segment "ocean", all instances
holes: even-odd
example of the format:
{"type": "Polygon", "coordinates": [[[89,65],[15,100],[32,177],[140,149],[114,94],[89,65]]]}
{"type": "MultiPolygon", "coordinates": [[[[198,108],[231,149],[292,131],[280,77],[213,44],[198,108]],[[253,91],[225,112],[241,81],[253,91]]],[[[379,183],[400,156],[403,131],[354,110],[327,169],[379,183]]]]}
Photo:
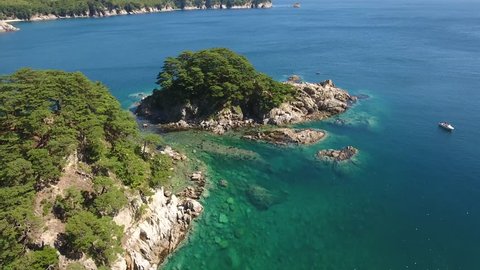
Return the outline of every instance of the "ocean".
{"type": "Polygon", "coordinates": [[[188,132],[165,135],[168,142],[207,164],[210,188],[203,201],[205,211],[186,241],[161,267],[165,269],[327,269],[335,270],[410,269],[480,270],[480,1],[406,0],[393,1],[365,0],[303,0],[299,9],[292,8],[293,1],[276,0],[272,9],[187,11],[92,19],[74,19],[15,24],[22,31],[0,35],[0,74],[10,73],[21,67],[82,71],[91,79],[104,82],[127,110],[138,98],[137,93],[149,93],[166,57],[175,56],[182,51],[219,47],[227,47],[247,57],[257,69],[280,81],[295,73],[310,83],[332,78],[336,85],[354,94],[368,95],[344,114],[329,120],[306,123],[297,126],[325,129],[329,136],[316,145],[279,147],[242,140],[237,134],[218,136],[201,132],[188,132]],[[340,148],[351,145],[361,150],[355,162],[335,165],[320,162],[314,155],[321,149],[340,148]],[[273,202],[268,209],[257,209],[249,196],[251,188],[263,191],[273,202]],[[457,129],[450,133],[438,128],[439,121],[450,121],[457,129]],[[221,186],[219,180],[227,180],[228,187],[221,186]]]}

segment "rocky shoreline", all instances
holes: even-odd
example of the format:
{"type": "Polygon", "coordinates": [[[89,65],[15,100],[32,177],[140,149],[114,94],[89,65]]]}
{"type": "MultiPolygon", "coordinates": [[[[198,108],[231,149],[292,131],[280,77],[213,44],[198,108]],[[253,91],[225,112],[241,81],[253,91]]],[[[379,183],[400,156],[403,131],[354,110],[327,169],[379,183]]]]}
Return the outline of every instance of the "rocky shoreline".
{"type": "MultiPolygon", "coordinates": [[[[163,8],[151,7],[146,7],[139,9],[128,11],[124,9],[112,10],[105,9],[100,13],[93,15],[58,16],[53,14],[38,14],[31,17],[30,19],[26,20],[15,18],[9,18],[6,20],[0,20],[0,33],[5,32],[12,32],[21,30],[11,24],[12,22],[31,21],[40,21],[62,19],[85,18],[98,18],[115,16],[126,15],[146,14],[151,13],[155,13],[177,11],[186,10],[184,11],[199,10],[204,10],[208,8],[206,6],[198,7],[192,6],[188,6],[183,9],[173,8],[168,6],[163,8]]],[[[255,7],[253,3],[249,3],[244,5],[235,5],[229,8],[225,5],[213,5],[210,9],[242,9],[259,8],[263,9],[272,7],[272,3],[264,3],[257,7],[255,7]]]]}
{"type": "MultiPolygon", "coordinates": [[[[122,246],[125,251],[125,256],[118,258],[116,262],[112,265],[112,270],[132,270],[136,269],[149,270],[156,270],[161,264],[182,242],[186,237],[193,225],[193,220],[199,216],[203,211],[203,207],[198,201],[205,189],[206,183],[205,177],[201,171],[197,171],[190,176],[191,184],[180,192],[174,194],[170,191],[165,190],[163,187],[154,191],[153,195],[145,197],[139,197],[130,204],[130,206],[117,215],[114,220],[120,225],[124,226],[125,237],[122,242],[122,246]],[[136,216],[139,221],[134,221],[136,216]],[[141,215],[140,219],[137,215],[141,215]]],[[[181,157],[181,155],[171,149],[169,152],[181,157]]]]}
{"type": "Polygon", "coordinates": [[[173,108],[169,108],[168,111],[157,111],[153,104],[143,101],[138,107],[136,111],[137,115],[157,123],[159,128],[166,132],[173,131],[195,129],[210,131],[216,134],[222,134],[230,130],[241,128],[247,128],[256,127],[267,124],[278,126],[283,126],[307,121],[324,119],[344,112],[358,99],[354,96],[350,96],[346,91],[335,86],[331,80],[327,80],[319,83],[312,83],[292,81],[285,82],[293,87],[297,91],[293,99],[271,110],[260,119],[250,119],[245,117],[241,111],[231,107],[222,109],[214,115],[206,119],[191,117],[192,112],[199,111],[195,104],[186,104],[173,108]],[[173,121],[171,115],[180,115],[180,119],[173,121]]]}

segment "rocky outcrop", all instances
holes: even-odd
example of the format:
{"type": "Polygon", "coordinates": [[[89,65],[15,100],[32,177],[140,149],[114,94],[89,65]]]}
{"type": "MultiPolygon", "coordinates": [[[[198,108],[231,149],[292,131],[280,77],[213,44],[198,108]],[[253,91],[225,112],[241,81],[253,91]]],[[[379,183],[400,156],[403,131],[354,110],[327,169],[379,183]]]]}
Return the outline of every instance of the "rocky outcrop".
{"type": "Polygon", "coordinates": [[[158,266],[180,243],[185,237],[189,227],[191,226],[192,219],[196,217],[203,211],[203,207],[196,201],[188,198],[183,200],[178,198],[174,195],[170,197],[165,196],[163,190],[158,190],[149,200],[142,222],[127,231],[127,238],[124,245],[127,255],[125,262],[126,269],[156,270],[158,266]]]}
{"type": "MultiPolygon", "coordinates": [[[[171,192],[162,188],[155,190],[152,196],[134,199],[129,207],[121,211],[114,219],[117,224],[125,226],[125,236],[122,242],[123,248],[125,252],[125,257],[119,257],[117,261],[110,267],[114,270],[156,270],[169,254],[174,251],[186,236],[193,224],[193,220],[199,216],[203,210],[203,206],[198,202],[205,188],[206,182],[205,175],[200,171],[196,171],[190,177],[193,186],[189,186],[175,195],[171,192]]],[[[164,151],[174,158],[179,154],[167,147],[164,151]]]]}
{"type": "Polygon", "coordinates": [[[322,150],[317,153],[317,157],[321,160],[331,162],[341,162],[351,160],[354,156],[358,154],[358,149],[357,149],[352,146],[348,146],[344,148],[339,150],[332,149],[322,150]]]}
{"type": "Polygon", "coordinates": [[[292,80],[284,83],[291,85],[296,91],[293,99],[271,110],[260,119],[253,119],[245,117],[241,109],[234,107],[224,108],[206,119],[196,115],[199,110],[199,105],[187,103],[181,106],[177,105],[173,107],[166,106],[161,109],[156,108],[154,104],[148,99],[144,100],[136,110],[137,114],[145,117],[154,121],[160,122],[159,127],[165,131],[172,131],[192,129],[200,129],[210,131],[217,134],[222,134],[229,130],[248,127],[254,127],[265,124],[281,126],[306,121],[323,119],[346,111],[349,106],[356,101],[355,97],[349,95],[346,91],[336,87],[330,79],[320,83],[308,83],[292,80]]]}
{"type": "MultiPolygon", "coordinates": [[[[195,109],[197,108],[191,105],[187,105],[181,109],[181,120],[174,122],[158,125],[162,130],[167,132],[194,129],[200,129],[210,131],[216,134],[222,134],[229,130],[241,128],[252,127],[259,125],[252,119],[244,119],[242,112],[233,108],[225,108],[217,113],[216,116],[209,119],[200,120],[195,118],[189,117],[195,109]]],[[[141,115],[149,115],[142,110],[141,115]]],[[[166,117],[170,119],[170,116],[166,117]]]]}
{"type": "Polygon", "coordinates": [[[242,137],[245,139],[270,143],[278,145],[287,145],[291,144],[304,145],[312,144],[316,143],[325,137],[325,132],[320,130],[310,129],[300,129],[280,128],[266,131],[254,132],[249,132],[242,137]]]}
{"type": "Polygon", "coordinates": [[[202,205],[196,200],[187,197],[183,199],[161,189],[155,190],[154,195],[137,202],[128,209],[122,212],[114,220],[118,223],[125,226],[125,237],[123,240],[123,247],[126,253],[125,257],[120,258],[112,265],[112,269],[119,270],[156,270],[163,261],[181,242],[186,236],[190,227],[192,226],[192,220],[199,216],[203,210],[202,205]],[[131,218],[135,216],[141,215],[138,222],[131,218]],[[126,216],[130,218],[123,218],[126,216]]]}
{"type": "Polygon", "coordinates": [[[0,33],[3,32],[12,32],[17,31],[20,29],[18,28],[17,28],[8,23],[0,21],[0,33]]]}
{"type": "Polygon", "coordinates": [[[346,111],[351,104],[356,101],[355,97],[349,95],[346,91],[336,87],[331,80],[327,80],[320,83],[299,83],[290,81],[286,83],[291,85],[297,90],[293,100],[283,104],[277,108],[272,109],[266,116],[263,121],[268,124],[281,125],[303,122],[303,121],[323,119],[346,111]]]}

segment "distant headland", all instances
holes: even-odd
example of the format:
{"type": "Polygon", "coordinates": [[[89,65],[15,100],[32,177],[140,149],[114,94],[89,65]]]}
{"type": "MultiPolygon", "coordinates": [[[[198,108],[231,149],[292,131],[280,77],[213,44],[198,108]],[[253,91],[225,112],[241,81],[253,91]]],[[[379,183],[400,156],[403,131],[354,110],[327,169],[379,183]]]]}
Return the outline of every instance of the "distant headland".
{"type": "Polygon", "coordinates": [[[164,12],[186,10],[219,9],[238,9],[261,8],[272,8],[272,0],[203,0],[199,1],[183,0],[176,1],[170,0],[164,0],[150,1],[144,0],[133,3],[129,2],[118,2],[113,0],[105,1],[96,0],[92,1],[83,0],[79,1],[45,2],[41,1],[27,0],[27,3],[10,0],[0,2],[0,32],[11,32],[20,30],[9,23],[21,21],[36,21],[74,18],[107,17],[114,16],[164,12]]]}

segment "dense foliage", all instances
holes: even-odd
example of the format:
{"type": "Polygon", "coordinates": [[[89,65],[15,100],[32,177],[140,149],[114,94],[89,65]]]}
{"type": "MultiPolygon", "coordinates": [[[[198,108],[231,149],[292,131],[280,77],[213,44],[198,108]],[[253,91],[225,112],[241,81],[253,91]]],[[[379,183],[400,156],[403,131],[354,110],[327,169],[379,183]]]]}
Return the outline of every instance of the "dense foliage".
{"type": "Polygon", "coordinates": [[[244,57],[224,48],[217,48],[195,52],[185,51],[175,58],[171,57],[165,60],[162,72],[158,76],[158,83],[162,88],[155,91],[147,102],[151,102],[158,108],[172,106],[172,103],[179,104],[192,103],[198,105],[199,109],[198,116],[208,116],[225,107],[240,108],[245,116],[261,119],[262,115],[291,97],[294,90],[288,85],[277,82],[263,73],[257,72],[251,63],[244,57]]]}
{"type": "Polygon", "coordinates": [[[205,7],[209,8],[221,4],[228,7],[236,5],[244,5],[250,3],[254,6],[258,6],[262,4],[271,1],[269,0],[175,0],[52,0],[0,0],[0,19],[5,18],[10,18],[29,19],[35,15],[44,15],[51,14],[62,17],[69,16],[96,16],[104,14],[107,11],[119,11],[123,10],[130,12],[144,8],[156,8],[160,9],[165,8],[178,8],[182,9],[186,7],[205,7]]]}
{"type": "Polygon", "coordinates": [[[73,248],[89,255],[99,264],[107,265],[114,260],[117,253],[121,251],[120,247],[120,243],[123,231],[122,229],[114,224],[112,218],[108,217],[103,217],[99,218],[90,212],[86,211],[83,211],[70,218],[66,225],[66,233],[73,248]]]}
{"type": "Polygon", "coordinates": [[[145,147],[156,148],[151,144],[161,141],[153,135],[140,136],[136,123],[130,113],[123,111],[118,103],[103,85],[89,81],[86,77],[79,73],[68,73],[57,71],[35,71],[28,69],[23,69],[11,75],[0,77],[0,269],[44,269],[55,262],[56,254],[46,247],[35,247],[34,232],[42,229],[41,214],[32,212],[36,193],[57,182],[62,174],[62,170],[73,153],[80,163],[85,165],[93,177],[92,182],[93,190],[81,190],[74,187],[69,188],[50,205],[46,204],[43,214],[53,213],[61,220],[67,223],[67,245],[72,246],[92,256],[100,265],[109,263],[114,253],[118,251],[120,227],[111,222],[111,216],[115,215],[127,202],[124,192],[123,186],[144,190],[161,180],[153,177],[163,177],[161,172],[167,173],[171,168],[146,153],[145,147]],[[23,257],[40,268],[24,268],[20,267],[26,260],[18,261],[23,257]],[[85,235],[85,227],[91,227],[91,235],[85,235]],[[87,243],[97,236],[99,240],[94,243],[87,243]]]}

